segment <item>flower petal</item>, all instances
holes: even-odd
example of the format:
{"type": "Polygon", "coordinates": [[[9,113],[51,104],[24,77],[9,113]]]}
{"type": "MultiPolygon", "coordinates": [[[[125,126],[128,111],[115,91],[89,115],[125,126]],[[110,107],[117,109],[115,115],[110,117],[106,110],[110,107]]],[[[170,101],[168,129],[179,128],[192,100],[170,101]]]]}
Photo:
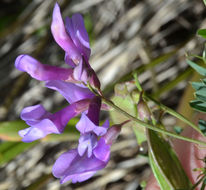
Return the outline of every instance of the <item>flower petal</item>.
{"type": "Polygon", "coordinates": [[[104,168],[107,164],[107,162],[102,162],[104,161],[99,160],[93,155],[89,158],[88,159],[87,155],[81,156],[79,156],[77,149],[72,150],[62,154],[57,160],[54,165],[52,171],[54,176],[60,178],[61,178],[61,183],[64,183],[69,180],[72,180],[73,183],[80,182],[81,182],[88,179],[93,176],[96,172],[96,171],[104,168]]]}
{"type": "Polygon", "coordinates": [[[22,71],[26,72],[32,77],[38,80],[44,81],[49,80],[71,80],[71,79],[73,75],[73,70],[71,69],[60,68],[55,66],[45,65],[47,64],[41,64],[39,61],[28,55],[21,55],[17,57],[15,63],[16,68],[22,71]]]}
{"type": "Polygon", "coordinates": [[[42,117],[49,116],[49,114],[44,108],[42,105],[37,105],[33,106],[30,106],[23,109],[20,116],[22,120],[27,121],[27,124],[34,124],[39,121],[42,117]]]}
{"type": "Polygon", "coordinates": [[[76,127],[80,132],[80,133],[84,134],[90,132],[92,132],[95,127],[96,129],[96,126],[83,112],[82,115],[79,121],[76,125],[76,127]]]}
{"type": "Polygon", "coordinates": [[[23,138],[22,141],[25,142],[31,142],[38,139],[42,138],[51,133],[55,133],[58,134],[59,132],[58,130],[51,120],[47,119],[43,119],[38,123],[34,125],[33,126],[26,129],[22,130],[19,131],[19,135],[23,138]]]}
{"type": "Polygon", "coordinates": [[[100,138],[99,142],[98,140],[98,145],[96,147],[93,151],[94,154],[96,158],[105,162],[108,162],[110,155],[110,145],[107,145],[104,139],[105,138],[100,138]]]}
{"type": "Polygon", "coordinates": [[[82,58],[77,48],[74,44],[71,38],[68,34],[65,29],[64,22],[63,22],[61,14],[59,5],[56,3],[53,11],[53,15],[52,19],[51,30],[54,38],[57,43],[64,51],[68,52],[71,58],[75,64],[78,64],[82,58]]]}
{"type": "Polygon", "coordinates": [[[93,93],[86,88],[84,87],[79,86],[75,84],[69,83],[63,81],[59,81],[55,80],[56,81],[50,81],[46,82],[46,87],[50,88],[51,89],[56,90],[65,97],[65,98],[70,104],[77,101],[84,99],[89,99],[93,97],[94,95],[93,93]]]}
{"type": "Polygon", "coordinates": [[[69,168],[71,164],[76,157],[78,153],[75,148],[71,150],[64,153],[58,158],[53,166],[52,172],[55,177],[59,178],[65,175],[65,174],[69,168]]]}
{"type": "Polygon", "coordinates": [[[90,157],[91,157],[93,149],[96,147],[97,143],[97,136],[95,134],[91,133],[89,133],[81,135],[79,139],[78,152],[80,156],[83,156],[86,151],[87,151],[87,156],[90,157]]]}
{"type": "Polygon", "coordinates": [[[66,22],[65,26],[67,31],[71,37],[73,41],[76,46],[85,57],[86,60],[88,60],[90,56],[91,51],[90,48],[89,41],[89,37],[87,32],[85,28],[84,21],[81,15],[77,13],[78,14],[74,14],[71,19],[67,17],[66,18],[66,22]]]}

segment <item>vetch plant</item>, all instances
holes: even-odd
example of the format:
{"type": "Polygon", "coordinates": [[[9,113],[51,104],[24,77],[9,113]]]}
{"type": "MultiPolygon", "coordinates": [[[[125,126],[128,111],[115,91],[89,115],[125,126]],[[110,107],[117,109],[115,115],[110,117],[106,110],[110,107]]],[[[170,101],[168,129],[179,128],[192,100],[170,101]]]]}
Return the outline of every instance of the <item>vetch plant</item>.
{"type": "MultiPolygon", "coordinates": [[[[52,18],[51,29],[54,38],[57,44],[62,48],[65,53],[64,60],[68,67],[64,68],[43,64],[29,55],[20,55],[16,58],[15,65],[20,71],[26,72],[35,79],[45,82],[45,87],[59,92],[69,103],[66,107],[55,113],[50,113],[41,105],[30,106],[23,109],[20,118],[26,122],[29,127],[19,131],[22,141],[28,143],[43,138],[52,133],[61,135],[69,121],[80,114],[80,121],[75,125],[80,134],[78,145],[75,149],[70,150],[62,154],[56,161],[53,167],[52,172],[55,177],[60,178],[60,182],[64,183],[70,180],[74,183],[78,182],[82,182],[90,178],[99,170],[105,168],[109,161],[110,157],[110,150],[112,145],[116,140],[121,131],[121,128],[127,123],[133,126],[139,143],[144,140],[147,140],[149,148],[149,158],[152,169],[161,189],[189,189],[193,188],[192,184],[185,171],[179,155],[177,155],[173,147],[169,141],[169,137],[171,137],[205,147],[206,145],[206,140],[204,136],[205,124],[204,120],[200,122],[204,130],[195,125],[182,115],[160,103],[144,92],[138,80],[136,72],[133,80],[123,84],[119,84],[119,90],[113,101],[106,98],[102,93],[99,79],[89,63],[91,51],[87,32],[85,28],[83,19],[80,14],[75,14],[70,18],[66,16],[65,23],[62,18],[59,5],[56,3],[54,7],[52,18]],[[200,136],[196,139],[169,131],[162,123],[162,118],[165,112],[179,119],[188,125],[200,136]],[[112,118],[118,117],[118,121],[111,127],[107,119],[101,127],[100,124],[100,110],[106,107],[112,118]],[[160,117],[155,117],[153,111],[148,104],[149,100],[153,102],[161,113],[160,117]],[[128,84],[136,85],[135,92],[130,92],[127,88],[128,84]],[[121,106],[125,100],[128,107],[121,106]],[[123,86],[121,92],[121,85],[123,86]]],[[[198,100],[191,103],[194,108],[205,111],[205,86],[205,81],[199,83],[193,83],[193,87],[197,90],[196,95],[198,100]]],[[[205,69],[198,66],[192,62],[188,63],[201,74],[206,75],[205,69]]]]}

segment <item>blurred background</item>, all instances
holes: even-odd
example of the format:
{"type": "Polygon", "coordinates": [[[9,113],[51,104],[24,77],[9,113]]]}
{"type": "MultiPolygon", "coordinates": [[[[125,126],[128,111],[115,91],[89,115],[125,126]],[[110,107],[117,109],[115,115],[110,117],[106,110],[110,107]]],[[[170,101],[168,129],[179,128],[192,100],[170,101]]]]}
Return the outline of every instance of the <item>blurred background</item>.
{"type": "MultiPolygon", "coordinates": [[[[44,105],[46,109],[53,112],[68,104],[61,95],[44,87],[44,83],[35,80],[14,68],[15,58],[20,54],[29,54],[46,64],[64,66],[64,51],[54,42],[50,29],[51,17],[55,1],[51,0],[0,0],[0,6],[0,140],[0,190],[22,190],[27,189],[42,190],[62,190],[66,189],[103,190],[141,190],[140,183],[148,178],[150,171],[147,158],[143,156],[147,153],[146,142],[138,147],[135,136],[131,128],[124,128],[117,143],[112,146],[111,160],[106,168],[95,175],[92,179],[80,184],[72,184],[68,183],[60,185],[58,180],[51,175],[51,169],[54,162],[61,153],[76,146],[78,136],[74,131],[61,137],[48,138],[40,142],[30,143],[21,143],[17,133],[18,129],[27,126],[19,120],[20,111],[25,107],[40,103],[44,105]]],[[[192,111],[187,104],[193,97],[192,90],[188,81],[200,79],[198,75],[193,73],[186,63],[185,54],[200,54],[203,49],[203,40],[196,35],[197,29],[206,28],[206,9],[201,0],[79,0],[60,0],[59,3],[64,17],[78,12],[83,15],[86,27],[89,34],[92,52],[90,62],[100,79],[103,91],[107,97],[112,97],[114,84],[134,79],[131,74],[134,71],[138,73],[138,78],[144,89],[154,97],[168,106],[176,109],[187,117],[192,117],[192,111]]],[[[175,120],[167,115],[164,122],[167,126],[174,126],[175,120]]],[[[70,124],[75,125],[76,119],[70,124]]]]}

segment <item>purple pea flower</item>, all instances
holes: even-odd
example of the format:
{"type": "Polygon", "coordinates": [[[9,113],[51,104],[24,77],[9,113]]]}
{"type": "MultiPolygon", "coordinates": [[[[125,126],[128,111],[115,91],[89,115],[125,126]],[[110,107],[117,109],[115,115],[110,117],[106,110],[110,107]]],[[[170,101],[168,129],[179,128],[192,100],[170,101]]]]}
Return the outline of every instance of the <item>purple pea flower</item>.
{"type": "Polygon", "coordinates": [[[38,139],[42,138],[49,134],[53,133],[58,134],[62,133],[66,125],[69,121],[71,119],[79,114],[84,111],[87,110],[90,102],[90,99],[83,99],[72,104],[53,114],[50,113],[46,111],[42,105],[37,105],[24,108],[21,113],[21,119],[25,121],[30,127],[19,131],[19,135],[22,137],[22,141],[25,142],[31,142],[38,139]]]}
{"type": "Polygon", "coordinates": [[[66,181],[72,180],[72,183],[81,182],[82,182],[92,177],[97,171],[102,169],[105,168],[109,160],[110,156],[110,148],[112,144],[116,139],[119,134],[121,129],[121,125],[117,125],[110,128],[109,128],[106,134],[102,137],[99,140],[96,147],[93,150],[93,154],[89,157],[88,158],[87,154],[79,155],[79,153],[77,149],[73,149],[62,154],[56,161],[53,167],[52,171],[54,176],[58,178],[60,178],[60,182],[63,183],[68,182],[66,181]]]}
{"type": "Polygon", "coordinates": [[[63,183],[71,179],[73,183],[85,181],[94,175],[97,171],[106,167],[110,157],[110,148],[112,144],[119,134],[121,129],[121,124],[109,128],[109,123],[107,120],[102,127],[98,126],[99,124],[99,115],[101,104],[101,99],[98,97],[94,97],[91,101],[87,114],[82,114],[81,120],[77,123],[76,127],[80,132],[81,135],[79,139],[79,144],[77,148],[64,153],[58,158],[53,167],[53,175],[56,177],[61,179],[60,182],[63,183]]]}
{"type": "Polygon", "coordinates": [[[74,14],[72,18],[66,17],[66,22],[65,26],[61,15],[59,4],[57,3],[56,2],[53,12],[53,16],[52,20],[51,29],[53,36],[58,45],[65,51],[65,59],[67,63],[73,67],[80,64],[82,61],[83,63],[83,57],[87,62],[90,56],[91,50],[90,51],[89,38],[87,32],[85,28],[83,19],[81,15],[79,14],[74,14]]]}
{"type": "Polygon", "coordinates": [[[58,4],[59,3],[56,3],[53,12],[53,16],[52,20],[51,29],[53,36],[58,45],[65,51],[65,62],[71,66],[73,69],[74,67],[73,78],[76,80],[82,81],[85,83],[89,82],[91,85],[99,90],[100,88],[100,84],[99,80],[91,67],[89,63],[89,59],[91,52],[88,34],[85,28],[84,21],[81,15],[77,13],[72,16],[72,18],[66,17],[65,25],[64,23],[61,14],[60,8],[58,4]]]}

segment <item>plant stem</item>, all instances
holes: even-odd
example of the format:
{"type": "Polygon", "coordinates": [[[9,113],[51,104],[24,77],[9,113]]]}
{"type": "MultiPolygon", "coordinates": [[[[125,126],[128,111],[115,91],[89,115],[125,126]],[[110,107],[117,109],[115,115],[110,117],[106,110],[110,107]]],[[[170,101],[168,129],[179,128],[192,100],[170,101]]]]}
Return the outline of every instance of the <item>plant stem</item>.
{"type": "Polygon", "coordinates": [[[147,95],[144,93],[143,95],[145,98],[150,100],[154,102],[164,111],[170,114],[184,122],[190,126],[198,132],[202,134],[203,135],[201,130],[193,123],[189,121],[189,120],[179,113],[172,109],[162,104],[151,97],[147,95]]]}
{"type": "Polygon", "coordinates": [[[157,128],[154,126],[144,122],[140,120],[129,114],[123,110],[119,107],[115,105],[112,101],[108,100],[105,98],[99,95],[97,95],[101,97],[104,102],[115,109],[115,110],[124,115],[130,119],[134,121],[138,124],[143,127],[145,127],[154,131],[159,132],[178,139],[194,143],[206,146],[206,142],[201,141],[193,139],[188,138],[171,132],[167,131],[163,129],[157,128]]]}
{"type": "MultiPolygon", "coordinates": [[[[168,131],[164,129],[158,128],[154,126],[144,122],[140,120],[126,112],[124,110],[117,106],[110,100],[101,95],[94,89],[88,84],[87,86],[95,95],[100,97],[106,104],[114,108],[115,110],[124,115],[130,119],[134,121],[142,127],[144,127],[152,130],[158,132],[162,133],[175,138],[189,142],[198,144],[206,146],[206,142],[201,141],[185,137],[168,131]]],[[[180,114],[169,108],[147,96],[145,97],[153,101],[159,105],[163,110],[180,119],[184,121],[195,129],[199,131],[196,126],[180,114]]]]}

